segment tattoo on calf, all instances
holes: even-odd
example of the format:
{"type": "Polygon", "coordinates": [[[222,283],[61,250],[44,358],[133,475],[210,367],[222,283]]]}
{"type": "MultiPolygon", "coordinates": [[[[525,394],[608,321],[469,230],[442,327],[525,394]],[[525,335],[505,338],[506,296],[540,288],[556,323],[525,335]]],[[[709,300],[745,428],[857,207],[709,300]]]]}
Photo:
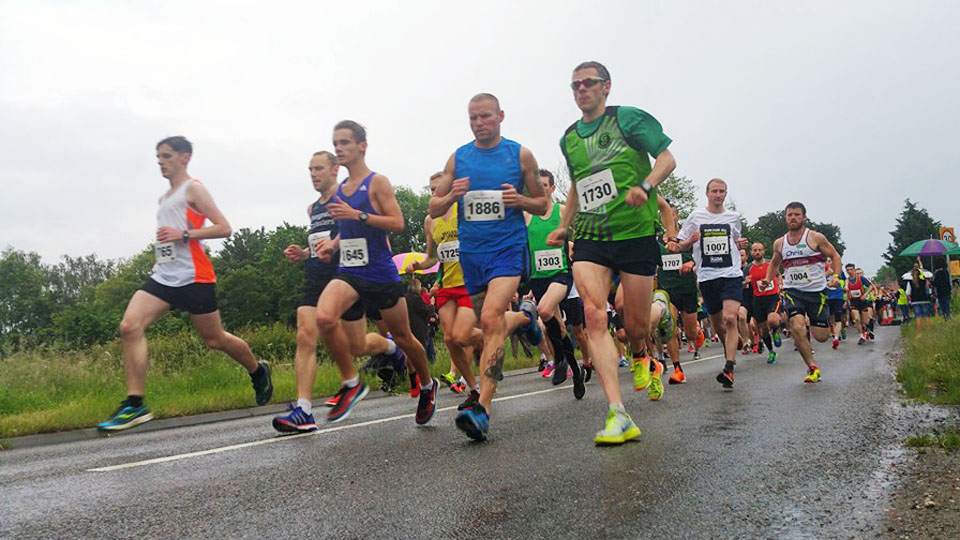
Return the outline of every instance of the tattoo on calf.
{"type": "Polygon", "coordinates": [[[505,358],[505,351],[503,346],[499,346],[494,353],[493,359],[495,363],[487,369],[485,373],[487,377],[496,381],[500,380],[503,372],[502,370],[505,358]]]}

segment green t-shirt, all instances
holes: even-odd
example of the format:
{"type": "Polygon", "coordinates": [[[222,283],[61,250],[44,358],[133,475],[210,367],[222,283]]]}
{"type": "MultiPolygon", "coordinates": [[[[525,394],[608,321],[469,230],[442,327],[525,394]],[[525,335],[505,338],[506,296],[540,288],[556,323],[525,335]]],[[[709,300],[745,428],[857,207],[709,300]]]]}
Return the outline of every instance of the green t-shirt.
{"type": "Polygon", "coordinates": [[[566,246],[558,247],[549,246],[546,242],[547,236],[559,226],[561,221],[560,210],[560,205],[555,203],[551,214],[545,218],[533,214],[527,227],[528,244],[531,269],[530,279],[548,278],[560,273],[568,271],[569,264],[567,258],[566,246]]]}
{"type": "Polygon", "coordinates": [[[574,224],[574,238],[602,241],[611,241],[653,236],[655,223],[659,221],[656,188],[651,192],[646,205],[635,207],[626,204],[625,197],[629,189],[640,185],[651,171],[650,155],[655,158],[673,142],[664,134],[658,121],[646,112],[636,108],[623,106],[607,107],[602,116],[588,123],[579,121],[569,127],[562,138],[560,144],[572,179],[576,182],[579,208],[574,224]]]}
{"type": "Polygon", "coordinates": [[[671,254],[662,244],[659,245],[662,261],[657,271],[658,286],[670,293],[687,293],[698,294],[698,289],[696,273],[692,272],[682,274],[678,270],[665,270],[664,266],[670,266],[671,262],[665,257],[680,257],[680,261],[681,265],[693,260],[692,254],[687,252],[676,254],[671,254]]]}

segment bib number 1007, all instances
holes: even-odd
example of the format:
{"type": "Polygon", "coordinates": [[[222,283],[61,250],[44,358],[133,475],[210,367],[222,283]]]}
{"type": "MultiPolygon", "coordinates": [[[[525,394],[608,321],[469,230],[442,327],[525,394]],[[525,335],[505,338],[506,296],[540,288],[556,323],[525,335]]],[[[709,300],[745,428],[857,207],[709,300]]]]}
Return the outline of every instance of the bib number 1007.
{"type": "Polygon", "coordinates": [[[616,199],[618,194],[617,188],[611,171],[607,169],[577,181],[576,186],[578,194],[578,202],[581,211],[590,212],[616,199]]]}
{"type": "Polygon", "coordinates": [[[502,191],[494,190],[479,190],[467,192],[464,196],[464,218],[468,221],[490,221],[503,220],[505,215],[502,191]]]}

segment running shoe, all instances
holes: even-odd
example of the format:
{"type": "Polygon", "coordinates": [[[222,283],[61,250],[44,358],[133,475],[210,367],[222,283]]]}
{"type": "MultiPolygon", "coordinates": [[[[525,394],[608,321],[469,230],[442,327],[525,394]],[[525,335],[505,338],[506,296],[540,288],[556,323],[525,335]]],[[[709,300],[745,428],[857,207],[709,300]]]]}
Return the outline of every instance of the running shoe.
{"type": "Polygon", "coordinates": [[[554,368],[554,364],[551,360],[551,362],[548,362],[546,366],[542,372],[542,377],[547,378],[545,377],[549,377],[553,374],[554,368]]]}
{"type": "Polygon", "coordinates": [[[325,406],[330,407],[335,407],[339,401],[340,397],[339,393],[327,399],[324,403],[325,406]]]}
{"type": "Polygon", "coordinates": [[[439,381],[435,378],[432,379],[433,384],[430,390],[424,391],[419,393],[419,400],[415,420],[417,425],[423,425],[428,423],[432,418],[436,409],[436,404],[439,386],[439,381]]]}
{"type": "Polygon", "coordinates": [[[410,384],[410,394],[411,398],[417,398],[420,394],[420,386],[419,377],[416,372],[412,372],[409,374],[410,384]]]}
{"type": "Polygon", "coordinates": [[[861,335],[858,341],[858,345],[862,345],[864,344],[866,340],[864,336],[862,335],[861,335]]]}
{"type": "Polygon", "coordinates": [[[694,344],[697,349],[701,348],[706,340],[705,337],[704,333],[702,329],[700,329],[696,338],[695,339],[694,344]]]}
{"type": "Polygon", "coordinates": [[[832,348],[836,350],[838,348],[840,341],[838,338],[834,337],[832,341],[832,348]]]}
{"type": "Polygon", "coordinates": [[[847,329],[843,328],[841,330],[841,340],[845,340],[847,339],[846,330],[847,329]]]}
{"type": "Polygon", "coordinates": [[[538,372],[541,372],[546,368],[547,362],[546,356],[542,353],[541,354],[538,366],[538,372]]]}
{"type": "Polygon", "coordinates": [[[537,321],[538,314],[536,305],[532,301],[525,300],[520,307],[520,311],[526,314],[529,320],[528,323],[518,328],[518,329],[531,345],[536,346],[540,344],[543,338],[542,331],[537,321]]]}
{"type": "Polygon", "coordinates": [[[455,419],[456,426],[470,438],[476,441],[483,441],[487,439],[489,428],[489,416],[484,407],[478,402],[473,402],[459,410],[455,419]]]}
{"type": "Polygon", "coordinates": [[[762,350],[758,344],[753,344],[751,347],[751,352],[755,354],[759,354],[762,350]]]}
{"type": "Polygon", "coordinates": [[[654,370],[651,375],[651,380],[648,389],[648,395],[651,401],[659,401],[663,394],[662,376],[664,369],[664,367],[662,363],[656,360],[652,360],[654,366],[654,370]]]}
{"type": "Polygon", "coordinates": [[[584,367],[584,383],[589,382],[591,379],[593,371],[593,366],[588,366],[590,367],[584,367]]]}
{"type": "Polygon", "coordinates": [[[478,402],[479,398],[479,394],[477,390],[471,389],[466,399],[459,406],[458,404],[457,410],[462,410],[468,407],[472,404],[478,402]]]}
{"type": "Polygon", "coordinates": [[[99,432],[115,432],[125,430],[146,422],[153,419],[153,416],[148,409],[145,404],[135,407],[123,402],[117,410],[113,413],[109,419],[96,425],[99,432]]]}
{"type": "Polygon", "coordinates": [[[756,348],[756,353],[761,355],[764,351],[765,347],[762,341],[758,341],[758,342],[755,348],[756,348]]]}
{"type": "Polygon", "coordinates": [[[451,387],[458,382],[458,378],[455,373],[452,371],[441,376],[440,381],[449,387],[451,387]]]}
{"type": "Polygon", "coordinates": [[[780,333],[775,331],[771,331],[772,335],[774,344],[778,348],[782,346],[782,339],[780,333]]]}
{"type": "Polygon", "coordinates": [[[258,364],[260,368],[255,373],[251,375],[252,384],[255,391],[255,400],[258,406],[268,404],[273,394],[273,387],[270,366],[264,361],[259,359],[258,364]],[[258,376],[256,373],[262,373],[258,376]]]}
{"type": "Polygon", "coordinates": [[[351,388],[344,385],[340,389],[337,394],[337,404],[332,407],[326,419],[326,423],[334,423],[344,420],[349,414],[357,403],[368,393],[369,389],[367,385],[362,382],[351,388]]]}
{"type": "Polygon", "coordinates": [[[717,375],[716,380],[722,384],[725,389],[729,389],[733,388],[734,380],[734,372],[723,370],[717,375]]]}
{"type": "Polygon", "coordinates": [[[595,435],[594,441],[596,445],[618,445],[630,440],[640,438],[641,432],[628,414],[619,413],[609,408],[605,421],[605,427],[595,435]]]}
{"type": "Polygon", "coordinates": [[[574,362],[570,367],[572,379],[573,379],[573,391],[575,399],[579,400],[583,398],[585,394],[584,377],[584,369],[578,363],[574,362]]]}
{"type": "Polygon", "coordinates": [[[770,351],[768,354],[766,362],[769,364],[774,364],[778,359],[778,353],[775,351],[770,351]]]}
{"type": "Polygon", "coordinates": [[[670,385],[677,384],[682,384],[686,383],[686,379],[684,374],[682,370],[675,368],[673,374],[669,377],[668,382],[670,385]]]}
{"type": "Polygon", "coordinates": [[[693,344],[690,344],[687,349],[688,354],[689,353],[693,353],[695,349],[694,348],[693,344]]]}
{"type": "Polygon", "coordinates": [[[283,415],[279,415],[273,418],[272,424],[277,431],[286,433],[295,432],[301,433],[318,430],[313,414],[307,413],[299,406],[288,405],[288,414],[283,415]]]}
{"type": "Polygon", "coordinates": [[[556,364],[553,371],[552,376],[552,383],[554,386],[559,385],[563,383],[567,380],[568,376],[567,361],[561,361],[556,364]]]}
{"type": "Polygon", "coordinates": [[[460,394],[464,393],[464,392],[466,388],[466,384],[458,381],[458,382],[454,383],[450,388],[453,393],[460,394]]]}
{"type": "Polygon", "coordinates": [[[875,339],[875,335],[873,331],[872,330],[868,330],[867,333],[867,335],[870,341],[874,341],[875,339]]]}
{"type": "Polygon", "coordinates": [[[700,352],[699,350],[695,350],[693,355],[693,359],[696,360],[701,358],[700,352]]]}
{"type": "Polygon", "coordinates": [[[714,334],[710,339],[712,342],[719,343],[719,339],[718,335],[714,334]]]}
{"type": "Polygon", "coordinates": [[[808,373],[804,380],[804,383],[816,383],[821,381],[821,373],[819,369],[816,365],[813,365],[808,368],[808,373]]]}
{"type": "Polygon", "coordinates": [[[628,363],[625,357],[621,356],[619,359],[618,367],[627,367],[628,365],[628,363]]]}
{"type": "Polygon", "coordinates": [[[644,357],[639,358],[634,358],[632,365],[634,376],[634,387],[635,391],[641,391],[646,389],[651,383],[651,375],[649,369],[643,366],[644,361],[644,357]]]}

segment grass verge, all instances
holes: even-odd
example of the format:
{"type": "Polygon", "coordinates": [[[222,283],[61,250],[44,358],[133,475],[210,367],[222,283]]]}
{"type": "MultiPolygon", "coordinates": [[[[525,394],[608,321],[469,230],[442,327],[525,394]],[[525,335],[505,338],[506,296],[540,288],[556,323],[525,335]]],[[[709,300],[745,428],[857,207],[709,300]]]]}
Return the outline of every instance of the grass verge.
{"type": "Polygon", "coordinates": [[[950,451],[954,451],[960,448],[960,432],[955,428],[949,428],[946,432],[937,434],[927,434],[908,437],[904,444],[909,447],[920,448],[939,447],[950,451]]]}
{"type": "MultiPolygon", "coordinates": [[[[116,408],[125,395],[122,350],[118,342],[81,351],[39,350],[17,353],[0,360],[0,439],[31,434],[90,427],[107,418],[116,408]]],[[[149,342],[151,363],[147,383],[147,403],[157,418],[181,416],[255,406],[251,382],[244,369],[224,354],[208,350],[195,332],[188,330],[176,335],[152,337],[149,342]]],[[[257,356],[268,361],[273,369],[274,394],[272,403],[295,400],[295,377],[293,365],[295,346],[295,331],[278,325],[237,333],[249,342],[257,356]]],[[[314,398],[335,394],[339,386],[339,372],[321,351],[317,378],[314,387],[314,398]]],[[[439,334],[436,339],[437,361],[430,368],[435,377],[449,371],[450,359],[439,334]]],[[[521,357],[515,360],[508,355],[504,370],[535,366],[537,361],[521,357]]],[[[379,380],[374,375],[364,374],[365,379],[374,389],[380,386],[379,380]]]]}
{"type": "MultiPolygon", "coordinates": [[[[937,404],[960,404],[960,316],[955,316],[948,321],[938,317],[924,320],[922,328],[918,330],[915,321],[901,328],[904,339],[904,357],[897,370],[897,379],[903,386],[904,392],[908,397],[922,401],[937,404]]],[[[955,294],[955,300],[960,298],[955,294]]]]}

